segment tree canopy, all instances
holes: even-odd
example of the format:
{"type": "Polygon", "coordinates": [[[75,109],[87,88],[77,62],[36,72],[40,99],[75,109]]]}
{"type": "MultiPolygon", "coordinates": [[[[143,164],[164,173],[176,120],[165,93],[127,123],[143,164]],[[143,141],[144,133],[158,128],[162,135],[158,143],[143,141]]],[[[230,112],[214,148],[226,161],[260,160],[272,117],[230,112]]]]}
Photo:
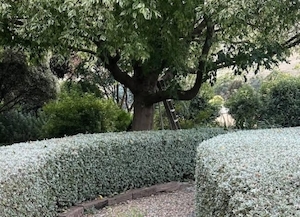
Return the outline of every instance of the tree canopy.
{"type": "Polygon", "coordinates": [[[87,0],[83,1],[39,0],[18,1],[12,0],[1,0],[0,13],[0,43],[8,45],[20,44],[30,49],[34,54],[38,55],[52,51],[56,53],[65,53],[75,51],[84,53],[100,59],[116,80],[128,87],[134,95],[135,101],[135,110],[133,128],[140,129],[148,129],[152,127],[149,121],[154,116],[150,111],[153,104],[169,98],[183,100],[189,100],[196,96],[203,82],[210,79],[214,80],[218,69],[232,67],[238,75],[247,71],[251,67],[258,71],[260,66],[270,67],[274,63],[283,60],[289,49],[299,44],[300,40],[299,26],[300,22],[300,2],[296,0],[188,0],[147,1],[143,0],[87,0]],[[194,85],[189,89],[185,90],[180,85],[180,78],[191,73],[196,75],[194,85]],[[169,75],[171,81],[166,90],[157,91],[156,85],[158,80],[165,75],[169,75]],[[141,125],[136,125],[139,120],[141,125]]]}
{"type": "Polygon", "coordinates": [[[0,113],[8,111],[16,108],[28,112],[36,111],[44,105],[44,103],[56,97],[57,92],[57,82],[55,78],[47,67],[41,65],[39,66],[29,66],[26,59],[26,55],[22,51],[14,49],[6,49],[0,53],[0,113]]]}

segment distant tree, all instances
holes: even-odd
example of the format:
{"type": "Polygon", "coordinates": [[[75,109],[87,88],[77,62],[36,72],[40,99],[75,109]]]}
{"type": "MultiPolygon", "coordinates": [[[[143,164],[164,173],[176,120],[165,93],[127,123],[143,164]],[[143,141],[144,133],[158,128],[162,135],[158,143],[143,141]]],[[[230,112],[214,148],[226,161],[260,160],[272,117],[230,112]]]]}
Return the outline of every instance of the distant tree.
{"type": "Polygon", "coordinates": [[[245,84],[234,93],[231,96],[227,101],[225,105],[225,106],[229,108],[229,111],[235,120],[235,124],[237,128],[242,129],[250,129],[256,127],[261,117],[261,109],[263,105],[262,105],[261,101],[260,96],[253,87],[248,84],[245,84]]]}
{"type": "Polygon", "coordinates": [[[300,43],[299,23],[300,19],[300,2],[293,0],[250,0],[246,1],[234,0],[191,0],[187,1],[179,0],[170,1],[120,0],[67,1],[51,0],[11,1],[1,0],[0,13],[0,44],[21,44],[31,48],[33,54],[39,54],[51,50],[56,53],[79,51],[99,58],[104,66],[118,82],[129,88],[134,96],[134,105],[133,130],[148,130],[153,128],[154,104],[169,98],[181,100],[190,100],[197,95],[203,82],[216,79],[216,70],[232,66],[237,74],[241,74],[252,67],[258,72],[260,65],[270,68],[273,63],[283,60],[289,49],[300,43]],[[179,79],[190,74],[196,74],[195,82],[190,89],[183,89],[180,85],[179,79]],[[166,74],[171,74],[171,81],[166,90],[157,90],[157,81],[166,74]]]}
{"type": "Polygon", "coordinates": [[[291,127],[300,126],[300,77],[293,77],[287,74],[275,72],[270,75],[263,84],[260,90],[263,106],[261,109],[262,122],[263,121],[271,126],[291,127]]]}
{"type": "Polygon", "coordinates": [[[61,79],[63,79],[64,78],[66,74],[71,73],[71,68],[69,58],[65,57],[61,55],[53,55],[50,59],[49,61],[50,69],[54,75],[61,79]]]}
{"type": "Polygon", "coordinates": [[[111,99],[117,103],[119,107],[128,111],[129,113],[132,109],[132,94],[128,88],[118,82],[114,78],[106,68],[101,65],[101,61],[87,60],[82,60],[73,71],[72,76],[69,76],[70,80],[76,81],[84,88],[90,88],[95,87],[94,90],[96,92],[101,92],[103,97],[107,99],[111,99]]]}
{"type": "Polygon", "coordinates": [[[128,111],[128,112],[132,111],[133,98],[131,93],[129,89],[124,86],[114,79],[107,69],[102,66],[100,61],[94,58],[82,59],[78,56],[75,58],[76,55],[72,55],[68,58],[64,57],[60,55],[55,55],[50,58],[50,66],[52,73],[59,78],[67,80],[66,84],[70,86],[75,85],[85,92],[93,92],[97,95],[105,98],[114,100],[120,107],[128,111]],[[73,64],[75,60],[76,64],[73,64]]]}
{"type": "Polygon", "coordinates": [[[44,66],[29,66],[26,59],[26,55],[22,51],[13,49],[5,49],[0,55],[0,113],[21,107],[23,110],[30,111],[36,111],[43,106],[43,104],[51,99],[55,98],[57,91],[57,85],[56,81],[54,77],[48,69],[44,66]]]}

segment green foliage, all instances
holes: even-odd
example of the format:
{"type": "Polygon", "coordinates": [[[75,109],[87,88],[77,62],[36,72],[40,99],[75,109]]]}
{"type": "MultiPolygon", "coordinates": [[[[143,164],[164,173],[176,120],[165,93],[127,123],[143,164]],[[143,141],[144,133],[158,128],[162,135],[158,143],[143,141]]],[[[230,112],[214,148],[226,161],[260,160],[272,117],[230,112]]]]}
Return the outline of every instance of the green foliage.
{"type": "Polygon", "coordinates": [[[224,105],[224,101],[223,97],[219,95],[215,95],[212,99],[209,100],[209,104],[211,104],[213,106],[222,107],[220,106],[224,105]]]}
{"type": "Polygon", "coordinates": [[[119,108],[116,104],[109,100],[100,99],[91,94],[85,93],[81,94],[74,91],[70,92],[63,92],[58,100],[49,103],[44,106],[43,109],[44,114],[49,117],[48,121],[43,128],[47,137],[61,137],[65,135],[73,135],[79,133],[94,133],[118,131],[124,131],[129,124],[131,119],[129,114],[119,108]]]}
{"type": "Polygon", "coordinates": [[[183,117],[182,123],[181,123],[184,129],[185,128],[190,127],[192,125],[193,127],[198,126],[203,126],[213,124],[213,123],[215,119],[218,115],[219,109],[221,108],[221,104],[213,102],[214,96],[213,88],[207,83],[203,83],[201,91],[198,95],[198,96],[191,100],[189,103],[187,114],[183,117]]]}
{"type": "Polygon", "coordinates": [[[86,93],[92,94],[97,97],[101,98],[103,95],[101,91],[99,89],[96,84],[91,83],[85,80],[80,80],[76,82],[68,80],[68,81],[63,82],[61,86],[61,92],[71,93],[75,93],[80,95],[84,95],[86,93]]]}
{"type": "Polygon", "coordinates": [[[100,195],[108,196],[120,193],[130,189],[139,188],[172,181],[183,181],[187,179],[194,178],[196,149],[200,142],[225,132],[223,129],[203,129],[194,130],[135,132],[92,134],[79,135],[63,138],[46,140],[30,143],[15,144],[7,147],[0,147],[0,184],[1,198],[0,203],[1,217],[34,217],[39,216],[56,217],[59,211],[64,211],[66,207],[87,200],[93,199],[100,195]]]}
{"type": "Polygon", "coordinates": [[[57,91],[57,82],[53,75],[50,72],[47,67],[42,65],[36,66],[30,66],[27,61],[25,53],[23,51],[15,49],[6,49],[0,53],[0,113],[6,111],[17,108],[17,109],[21,107],[24,111],[33,111],[35,112],[42,107],[44,103],[56,97],[57,91]]]}
{"type": "Polygon", "coordinates": [[[300,103],[299,99],[300,91],[300,77],[295,77],[278,71],[274,71],[269,75],[257,86],[256,85],[257,90],[248,84],[245,84],[240,88],[227,100],[226,105],[230,110],[230,112],[236,121],[236,128],[247,128],[260,127],[260,128],[281,126],[286,127],[299,126],[300,124],[299,116],[300,112],[300,103]]]}
{"type": "Polygon", "coordinates": [[[300,126],[300,77],[296,77],[298,78],[283,76],[279,76],[279,78],[274,80],[268,81],[263,84],[261,91],[262,98],[264,106],[263,105],[261,113],[262,115],[262,119],[271,125],[279,125],[285,127],[289,127],[300,126]]]}
{"type": "MultiPolygon", "coordinates": [[[[54,0],[49,1],[34,0],[23,3],[17,2],[7,2],[0,8],[2,16],[2,23],[9,26],[10,17],[14,17],[16,13],[28,22],[13,26],[17,30],[18,36],[15,40],[28,39],[46,47],[54,46],[59,50],[66,50],[69,46],[94,48],[94,41],[99,39],[103,42],[99,48],[114,53],[116,49],[121,51],[123,60],[138,60],[147,61],[151,66],[156,65],[163,59],[172,64],[179,66],[187,65],[187,60],[193,59],[196,63],[200,54],[199,49],[205,39],[205,34],[196,34],[195,40],[187,42],[181,38],[191,39],[194,28],[201,30],[201,24],[204,14],[215,25],[223,30],[216,32],[214,51],[212,55],[218,58],[216,62],[223,62],[230,63],[233,57],[238,65],[243,68],[254,63],[262,63],[270,61],[271,52],[277,51],[278,56],[280,57],[282,47],[277,44],[288,37],[289,30],[299,21],[298,4],[267,0],[263,4],[257,0],[242,2],[236,0],[212,2],[205,2],[193,0],[186,2],[177,1],[172,3],[162,1],[156,2],[130,0],[122,1],[108,0],[100,2],[96,1],[91,1],[71,3],[54,0]],[[30,30],[31,34],[26,34],[25,28],[30,30]],[[55,18],[60,14],[60,19],[55,18]],[[222,43],[222,47],[217,46],[222,43]]],[[[8,43],[7,35],[0,42],[8,43]]],[[[46,49],[41,47],[34,49],[46,49]]]]}
{"type": "Polygon", "coordinates": [[[194,125],[203,125],[211,123],[214,121],[218,114],[218,112],[220,108],[220,106],[214,104],[210,104],[208,100],[208,99],[203,98],[199,97],[195,97],[197,98],[192,99],[189,107],[190,115],[188,118],[188,119],[193,121],[194,123],[194,125]]]}
{"type": "Polygon", "coordinates": [[[226,75],[219,77],[216,81],[213,86],[215,93],[216,94],[222,96],[224,99],[228,99],[232,94],[244,84],[243,80],[239,77],[229,76],[228,73],[226,75]]]}
{"type": "Polygon", "coordinates": [[[259,95],[254,89],[254,88],[247,84],[245,84],[234,93],[228,100],[225,105],[225,106],[229,108],[229,111],[232,115],[236,122],[236,127],[242,129],[248,129],[252,128],[257,125],[258,122],[260,117],[260,110],[262,105],[260,99],[259,95]]]}
{"type": "Polygon", "coordinates": [[[34,114],[19,112],[21,111],[11,110],[13,111],[5,112],[0,114],[0,144],[10,144],[18,142],[30,141],[37,140],[42,138],[42,128],[47,118],[42,115],[43,114],[35,115],[34,114]]]}
{"type": "MultiPolygon", "coordinates": [[[[214,92],[212,87],[208,83],[204,83],[200,92],[197,97],[188,102],[174,101],[174,105],[176,113],[179,118],[179,122],[182,129],[188,129],[201,126],[210,126],[214,125],[214,121],[218,114],[223,102],[223,100],[219,98],[214,96],[214,92]]],[[[155,129],[161,129],[162,121],[165,129],[169,129],[169,122],[164,108],[160,107],[162,108],[156,110],[155,121],[155,129]]]]}
{"type": "MultiPolygon", "coordinates": [[[[54,53],[63,54],[74,51],[84,53],[87,60],[90,55],[99,58],[102,64],[114,77],[117,81],[128,87],[135,97],[139,97],[138,101],[148,106],[169,98],[183,100],[189,100],[197,94],[202,82],[215,80],[217,69],[232,67],[236,74],[241,74],[254,68],[257,72],[262,65],[268,69],[274,64],[285,59],[289,49],[300,43],[300,37],[297,30],[300,18],[298,1],[251,0],[247,1],[232,0],[206,1],[191,0],[187,1],[151,1],[141,0],[69,1],[51,0],[7,1],[1,0],[0,15],[0,23],[3,30],[0,34],[0,44],[14,44],[19,43],[29,49],[32,54],[39,57],[50,50],[54,53]],[[163,93],[156,90],[156,81],[164,75],[166,71],[171,71],[173,75],[168,90],[163,93]],[[184,91],[179,84],[181,79],[191,74],[198,76],[190,91],[184,91]]],[[[145,120],[151,124],[152,117],[145,120]]]]}
{"type": "Polygon", "coordinates": [[[245,84],[248,84],[254,88],[255,90],[259,90],[263,79],[261,77],[257,76],[250,77],[249,79],[242,76],[238,76],[230,75],[228,72],[224,75],[219,77],[214,84],[213,87],[215,94],[222,96],[225,100],[229,99],[237,90],[245,84]]]}
{"type": "Polygon", "coordinates": [[[53,74],[59,78],[63,79],[64,78],[66,74],[71,72],[71,69],[69,60],[61,55],[53,55],[50,59],[49,61],[49,65],[51,70],[53,74]]]}

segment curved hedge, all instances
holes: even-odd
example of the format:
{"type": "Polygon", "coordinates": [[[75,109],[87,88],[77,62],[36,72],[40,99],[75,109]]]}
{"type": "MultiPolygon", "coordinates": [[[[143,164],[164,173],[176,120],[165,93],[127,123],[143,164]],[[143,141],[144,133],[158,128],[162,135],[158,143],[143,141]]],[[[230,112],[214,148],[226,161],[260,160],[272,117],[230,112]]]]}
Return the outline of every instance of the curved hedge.
{"type": "Polygon", "coordinates": [[[148,132],[116,133],[79,135],[57,139],[53,139],[29,143],[22,143],[0,148],[0,203],[1,217],[10,217],[14,216],[23,217],[55,216],[65,207],[100,195],[104,196],[122,192],[128,189],[137,188],[170,181],[178,181],[188,178],[194,177],[196,147],[202,141],[225,132],[221,129],[201,129],[197,130],[164,131],[148,132]]]}
{"type": "Polygon", "coordinates": [[[200,144],[197,150],[196,167],[196,184],[197,186],[196,201],[197,217],[231,216],[300,216],[300,174],[299,170],[300,150],[300,128],[284,128],[282,129],[254,130],[250,131],[241,131],[215,137],[200,144]]]}

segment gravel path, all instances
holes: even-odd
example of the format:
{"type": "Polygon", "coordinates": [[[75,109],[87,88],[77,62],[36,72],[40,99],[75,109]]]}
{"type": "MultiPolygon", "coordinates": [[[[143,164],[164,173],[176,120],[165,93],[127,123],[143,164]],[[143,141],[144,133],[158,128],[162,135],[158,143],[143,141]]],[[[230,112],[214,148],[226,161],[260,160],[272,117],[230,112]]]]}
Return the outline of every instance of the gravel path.
{"type": "Polygon", "coordinates": [[[185,187],[187,188],[170,193],[163,193],[151,196],[129,201],[125,203],[120,204],[113,206],[103,208],[105,209],[100,210],[93,214],[86,214],[85,217],[194,217],[194,187],[185,187]]]}

